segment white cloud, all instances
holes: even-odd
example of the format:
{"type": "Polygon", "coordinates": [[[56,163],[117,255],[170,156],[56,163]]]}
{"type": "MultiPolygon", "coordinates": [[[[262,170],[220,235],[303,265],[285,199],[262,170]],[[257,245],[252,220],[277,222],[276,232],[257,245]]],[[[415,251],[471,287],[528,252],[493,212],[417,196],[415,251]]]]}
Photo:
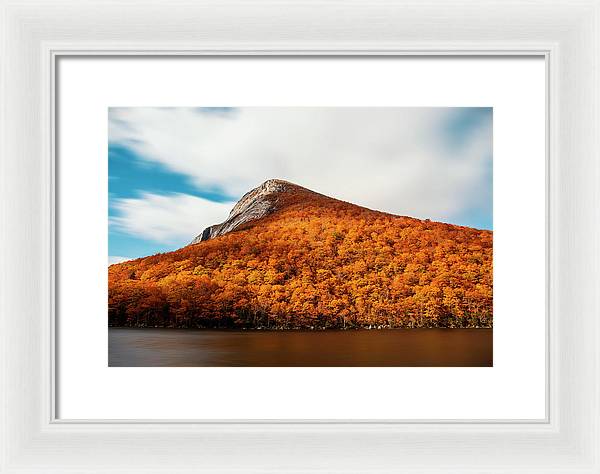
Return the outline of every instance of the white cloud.
{"type": "Polygon", "coordinates": [[[109,266],[115,264],[127,261],[132,259],[131,257],[117,256],[109,256],[108,259],[108,264],[109,266]]]}
{"type": "MultiPolygon", "coordinates": [[[[233,196],[239,196],[269,178],[282,178],[322,193],[368,207],[393,213],[451,222],[468,208],[479,207],[491,213],[491,191],[488,181],[492,150],[491,125],[488,121],[471,131],[464,141],[450,145],[443,131],[455,110],[450,108],[247,108],[225,114],[204,113],[192,108],[139,108],[114,108],[110,110],[109,138],[111,142],[125,143],[147,160],[160,163],[172,170],[188,175],[200,187],[219,188],[233,196]]],[[[140,199],[121,199],[117,204],[122,216],[114,220],[115,225],[131,233],[167,242],[183,236],[190,239],[208,225],[223,221],[231,207],[189,196],[163,197],[149,194],[140,199]]]]}
{"type": "Polygon", "coordinates": [[[118,216],[110,218],[110,224],[113,230],[124,232],[138,237],[168,244],[175,244],[188,243],[206,227],[214,223],[220,222],[226,219],[231,208],[232,203],[218,203],[197,197],[184,194],[166,195],[159,195],[145,192],[140,198],[123,198],[114,200],[114,207],[117,212],[118,216]]]}

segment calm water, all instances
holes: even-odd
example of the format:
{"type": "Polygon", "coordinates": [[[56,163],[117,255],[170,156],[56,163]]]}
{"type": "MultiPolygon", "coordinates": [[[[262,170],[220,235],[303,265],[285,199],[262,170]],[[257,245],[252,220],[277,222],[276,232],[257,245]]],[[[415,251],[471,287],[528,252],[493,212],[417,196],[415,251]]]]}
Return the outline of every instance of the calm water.
{"type": "Polygon", "coordinates": [[[434,329],[331,331],[226,331],[213,330],[109,328],[109,366],[313,366],[492,366],[492,329],[434,329]]]}

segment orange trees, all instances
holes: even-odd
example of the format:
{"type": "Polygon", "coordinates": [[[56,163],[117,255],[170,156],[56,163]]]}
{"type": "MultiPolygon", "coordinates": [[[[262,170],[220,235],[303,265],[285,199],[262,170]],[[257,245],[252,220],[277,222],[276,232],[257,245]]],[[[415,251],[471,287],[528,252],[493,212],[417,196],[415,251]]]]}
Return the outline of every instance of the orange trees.
{"type": "Polygon", "coordinates": [[[285,205],[272,214],[225,235],[171,252],[109,266],[109,324],[119,326],[298,328],[419,327],[490,327],[492,323],[492,232],[392,215],[366,209],[313,193],[307,196],[288,196],[285,205]]]}

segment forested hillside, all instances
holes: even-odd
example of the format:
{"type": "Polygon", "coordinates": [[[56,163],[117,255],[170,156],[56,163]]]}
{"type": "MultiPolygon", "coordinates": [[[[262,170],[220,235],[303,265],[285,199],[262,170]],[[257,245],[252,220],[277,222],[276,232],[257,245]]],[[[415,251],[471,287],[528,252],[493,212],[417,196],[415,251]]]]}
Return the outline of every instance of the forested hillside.
{"type": "Polygon", "coordinates": [[[226,233],[177,250],[115,265],[109,266],[109,325],[142,327],[239,328],[286,329],[298,328],[423,327],[492,327],[492,232],[382,213],[330,198],[290,183],[260,195],[262,209],[269,209],[257,218],[246,221],[226,233]]]}

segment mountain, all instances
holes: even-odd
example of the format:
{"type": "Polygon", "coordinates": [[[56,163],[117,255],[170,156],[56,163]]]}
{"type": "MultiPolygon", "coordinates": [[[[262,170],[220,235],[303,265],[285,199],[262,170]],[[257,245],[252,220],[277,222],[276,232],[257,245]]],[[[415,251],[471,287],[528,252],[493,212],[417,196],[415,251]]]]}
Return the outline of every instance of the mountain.
{"type": "Polygon", "coordinates": [[[223,223],[214,225],[207,228],[190,243],[193,244],[220,236],[232,231],[248,222],[253,221],[272,213],[281,207],[284,199],[294,193],[310,192],[305,189],[282,180],[271,179],[245,194],[232,209],[227,220],[223,223]]]}
{"type": "Polygon", "coordinates": [[[208,227],[187,246],[175,251],[109,266],[109,324],[113,326],[288,329],[303,328],[418,327],[492,327],[492,232],[375,211],[323,195],[289,182],[272,179],[243,195],[224,222],[208,227]]]}

